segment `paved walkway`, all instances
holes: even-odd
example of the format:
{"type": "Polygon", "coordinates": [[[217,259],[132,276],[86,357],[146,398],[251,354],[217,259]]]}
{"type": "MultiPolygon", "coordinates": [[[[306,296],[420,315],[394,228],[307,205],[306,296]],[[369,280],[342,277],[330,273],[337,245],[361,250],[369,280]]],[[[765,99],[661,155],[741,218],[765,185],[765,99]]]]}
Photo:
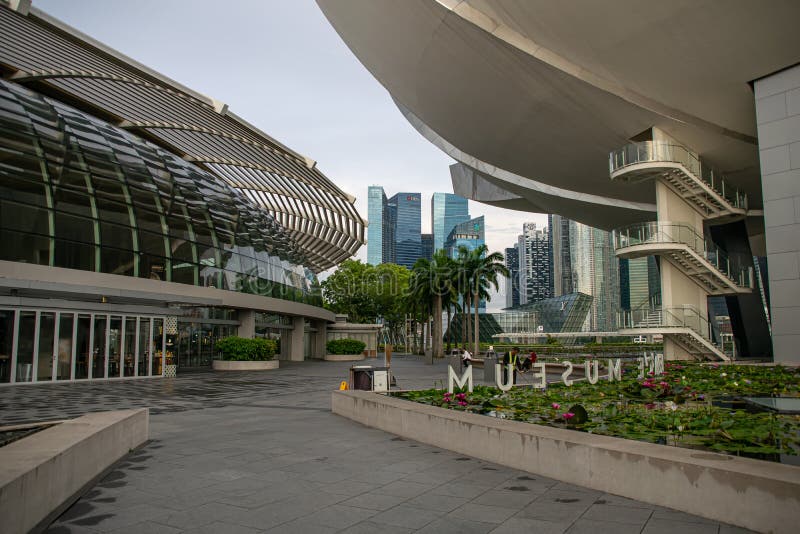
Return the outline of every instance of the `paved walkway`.
{"type": "MultiPolygon", "coordinates": [[[[559,482],[410,441],[354,423],[329,413],[330,393],[346,375],[348,365],[322,362],[284,365],[280,371],[254,374],[193,373],[170,379],[0,388],[0,424],[69,417],[88,411],[150,406],[152,442],[128,457],[53,524],[48,533],[209,533],[405,533],[409,532],[458,533],[654,533],[667,532],[723,534],[746,531],[682,513],[559,482]]],[[[393,365],[400,387],[429,387],[446,378],[445,365],[426,366],[414,358],[397,358],[393,365]]]]}

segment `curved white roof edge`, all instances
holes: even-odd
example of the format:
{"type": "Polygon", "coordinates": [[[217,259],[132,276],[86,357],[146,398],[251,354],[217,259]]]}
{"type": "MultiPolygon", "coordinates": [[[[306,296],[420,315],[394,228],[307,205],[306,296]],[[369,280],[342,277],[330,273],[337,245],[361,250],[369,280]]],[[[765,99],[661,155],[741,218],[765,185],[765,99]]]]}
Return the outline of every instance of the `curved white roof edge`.
{"type": "Polygon", "coordinates": [[[682,123],[689,124],[719,134],[756,145],[758,141],[756,137],[724,127],[696,116],[666,105],[627,88],[614,81],[598,75],[552,51],[495,19],[463,0],[432,0],[455,15],[481,29],[507,44],[562,72],[646,110],[682,123]]]}
{"type": "Polygon", "coordinates": [[[656,212],[656,204],[626,201],[555,187],[514,173],[482,161],[462,151],[450,143],[428,126],[412,112],[395,99],[395,104],[410,124],[426,139],[455,160],[483,174],[487,175],[514,186],[521,187],[531,191],[568,200],[605,206],[650,212],[656,212]]]}

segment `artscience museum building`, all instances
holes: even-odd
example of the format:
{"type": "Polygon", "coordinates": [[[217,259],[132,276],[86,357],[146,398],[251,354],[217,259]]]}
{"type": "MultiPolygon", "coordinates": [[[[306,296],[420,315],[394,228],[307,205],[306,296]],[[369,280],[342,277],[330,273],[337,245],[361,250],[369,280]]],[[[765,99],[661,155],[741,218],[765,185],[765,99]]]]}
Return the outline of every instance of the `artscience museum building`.
{"type": "Polygon", "coordinates": [[[617,317],[617,330],[623,335],[664,335],[666,357],[723,360],[743,357],[781,361],[798,360],[796,349],[800,340],[800,65],[800,2],[785,0],[758,3],[744,0],[617,1],[612,4],[592,1],[426,0],[395,2],[388,0],[317,0],[323,12],[350,49],[388,91],[401,112],[418,132],[456,161],[451,170],[454,193],[473,200],[520,211],[556,214],[612,232],[617,258],[654,257],[660,279],[661,297],[617,317]],[[718,325],[722,314],[731,324],[734,342],[722,347],[718,325]]]}
{"type": "Polygon", "coordinates": [[[335,316],[322,307],[316,275],[351,256],[364,242],[365,223],[354,207],[354,200],[320,172],[315,162],[293,151],[233,114],[224,104],[194,92],[116,52],[22,2],[0,2],[0,238],[0,384],[169,375],[181,369],[210,366],[216,340],[227,335],[270,337],[279,340],[280,359],[295,360],[324,357],[327,326],[335,316]]]}

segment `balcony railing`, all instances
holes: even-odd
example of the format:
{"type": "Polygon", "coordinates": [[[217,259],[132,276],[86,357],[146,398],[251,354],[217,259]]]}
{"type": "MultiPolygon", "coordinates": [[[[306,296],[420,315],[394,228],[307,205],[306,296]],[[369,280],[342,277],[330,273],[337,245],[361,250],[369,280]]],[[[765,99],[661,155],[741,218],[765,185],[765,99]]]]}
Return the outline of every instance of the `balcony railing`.
{"type": "Polygon", "coordinates": [[[618,313],[618,329],[651,328],[689,328],[707,340],[711,340],[711,327],[709,321],[699,311],[696,307],[689,305],[656,308],[644,307],[637,309],[618,313]]]}
{"type": "Polygon", "coordinates": [[[698,155],[680,145],[663,141],[647,141],[636,143],[632,143],[612,152],[609,157],[610,174],[625,167],[639,163],[656,162],[668,162],[681,164],[699,180],[703,182],[725,199],[734,207],[747,210],[747,195],[729,183],[721,174],[702,162],[698,155]]]}
{"type": "Polygon", "coordinates": [[[621,249],[638,245],[663,243],[676,244],[682,244],[687,246],[710,263],[719,271],[740,287],[753,288],[753,269],[747,258],[733,257],[713,243],[697,233],[695,229],[688,224],[667,222],[649,222],[635,224],[613,230],[613,242],[615,251],[621,249]]]}

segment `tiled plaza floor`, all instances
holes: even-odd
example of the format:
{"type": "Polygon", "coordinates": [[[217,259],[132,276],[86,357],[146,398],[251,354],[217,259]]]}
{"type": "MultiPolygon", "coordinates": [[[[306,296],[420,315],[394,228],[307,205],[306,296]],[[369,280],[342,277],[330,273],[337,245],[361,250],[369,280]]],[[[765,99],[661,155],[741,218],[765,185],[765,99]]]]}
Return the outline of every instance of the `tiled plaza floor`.
{"type": "MultiPolygon", "coordinates": [[[[151,443],[129,456],[54,523],[48,533],[223,533],[294,532],[405,533],[409,532],[454,533],[658,533],[721,534],[746,531],[663,508],[559,482],[410,441],[353,422],[329,413],[330,393],[346,375],[348,365],[320,362],[284,365],[280,371],[252,374],[195,373],[171,379],[0,388],[0,424],[66,418],[90,411],[147,406],[151,408],[151,443]]],[[[446,376],[444,363],[429,367],[414,358],[397,358],[393,365],[400,387],[429,387],[446,376]]]]}

